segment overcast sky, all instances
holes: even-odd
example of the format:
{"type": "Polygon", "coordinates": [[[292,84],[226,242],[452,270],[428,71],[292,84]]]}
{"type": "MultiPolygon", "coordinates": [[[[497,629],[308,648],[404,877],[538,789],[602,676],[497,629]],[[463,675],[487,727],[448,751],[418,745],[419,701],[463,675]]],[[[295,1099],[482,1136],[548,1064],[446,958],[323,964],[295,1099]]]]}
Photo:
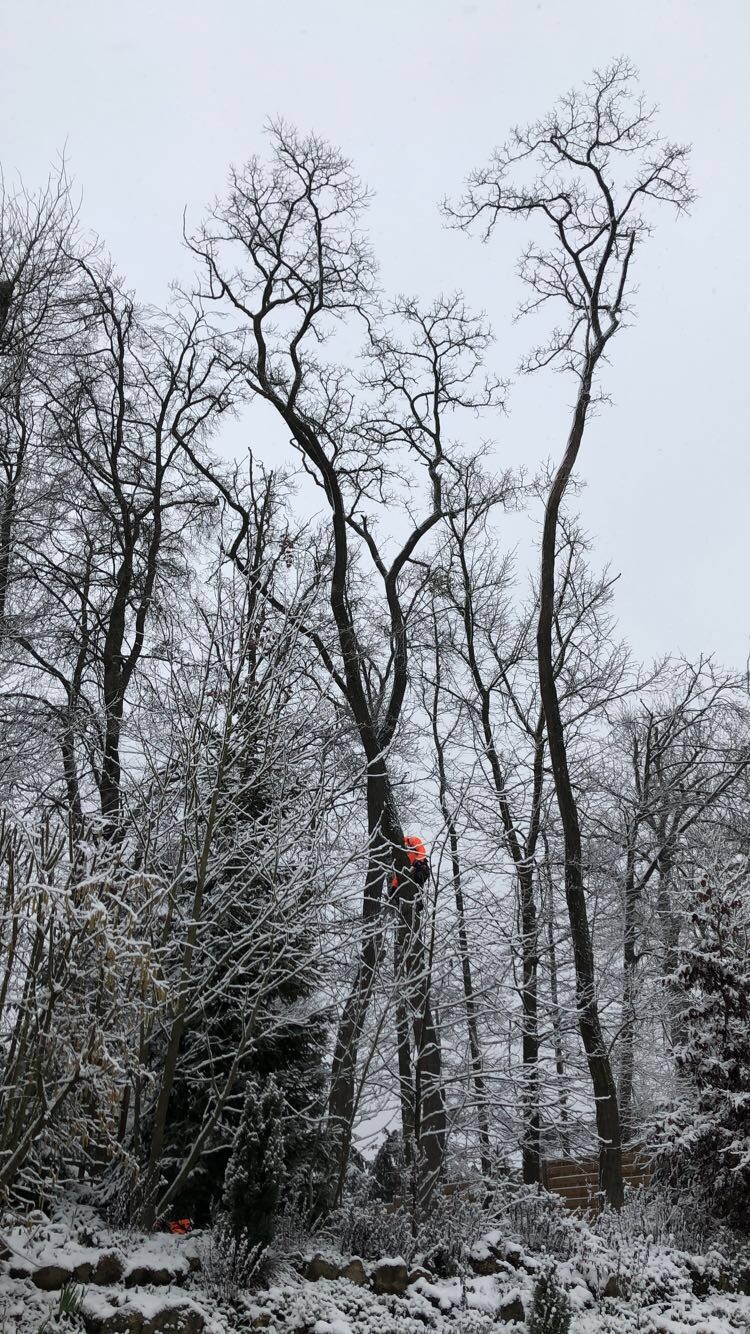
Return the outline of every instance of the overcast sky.
{"type": "MultiPolygon", "coordinates": [[[[637,63],[647,95],[660,103],[664,132],[694,145],[693,172],[699,199],[690,218],[677,223],[665,216],[639,267],[638,324],[616,340],[607,381],[615,399],[587,437],[579,471],[588,483],[578,505],[599,558],[621,573],[616,605],[621,627],[638,654],[714,652],[728,666],[743,667],[749,651],[750,437],[748,430],[748,292],[750,288],[750,41],[748,0],[545,0],[400,0],[116,0],[0,0],[0,157],[6,176],[21,172],[28,185],[39,184],[63,147],[83,198],[83,220],[103,237],[121,271],[143,301],[165,302],[168,279],[187,272],[179,241],[183,208],[194,222],[225,182],[227,166],[263,149],[263,122],[277,114],[339,142],[376,194],[369,221],[385,288],[430,297],[442,290],[464,289],[471,304],[487,309],[497,337],[492,359],[502,376],[511,374],[532,330],[510,322],[520,292],[513,272],[522,234],[509,223],[488,248],[442,228],[436,205],[441,196],[457,192],[467,171],[483,162],[511,125],[536,118],[563,92],[618,53],[637,63]]],[[[497,425],[498,459],[524,460],[531,471],[564,444],[566,390],[559,378],[526,380],[510,397],[510,415],[497,425]]]]}

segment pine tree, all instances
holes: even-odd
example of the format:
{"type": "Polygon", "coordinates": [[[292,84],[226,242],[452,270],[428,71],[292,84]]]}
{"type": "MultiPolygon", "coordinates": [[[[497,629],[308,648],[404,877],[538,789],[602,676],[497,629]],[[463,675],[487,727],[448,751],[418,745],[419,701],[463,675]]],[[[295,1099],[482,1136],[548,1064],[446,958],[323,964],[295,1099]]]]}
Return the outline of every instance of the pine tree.
{"type": "Polygon", "coordinates": [[[271,1078],[262,1086],[252,1079],[247,1085],[242,1115],[225,1174],[222,1200],[228,1229],[236,1243],[247,1242],[253,1245],[267,1245],[273,1237],[274,1222],[286,1176],[283,1125],[284,1097],[275,1080],[271,1078]]]}
{"type": "Polygon", "coordinates": [[[684,1040],[674,1052],[682,1095],[666,1126],[669,1143],[668,1158],[689,1190],[702,1193],[715,1213],[743,1229],[750,1230],[750,885],[744,868],[740,873],[719,878],[704,875],[697,886],[692,914],[693,940],[682,948],[672,985],[682,1003],[684,1040]]]}
{"type": "Polygon", "coordinates": [[[310,934],[310,914],[303,899],[315,877],[305,864],[306,849],[285,836],[294,856],[278,857],[279,832],[292,828],[305,797],[305,774],[286,761],[283,717],[270,712],[250,679],[234,710],[231,752],[224,777],[219,828],[212,851],[201,952],[206,959],[221,958],[226,981],[215,981],[184,1036],[170,1104],[163,1169],[167,1179],[178,1168],[186,1147],[198,1135],[211,1101],[211,1077],[220,1079],[236,1057],[247,1012],[256,1010],[252,1040],[242,1060],[235,1091],[203,1148],[200,1160],[174,1206],[175,1212],[206,1225],[217,1212],[230,1156],[247,1107],[244,1089],[267,1086],[272,1077],[282,1099],[284,1169],[291,1196],[313,1193],[304,1177],[314,1172],[316,1120],[323,1111],[326,1021],[318,1002],[322,974],[310,934]],[[262,986],[262,998],[256,1009],[257,986],[262,986]]]}
{"type": "Polygon", "coordinates": [[[402,1134],[396,1132],[386,1132],[386,1137],[380,1146],[371,1167],[373,1192],[378,1199],[386,1203],[392,1202],[398,1197],[404,1195],[407,1171],[402,1134]]]}
{"type": "Polygon", "coordinates": [[[569,1299],[559,1284],[553,1269],[547,1268],[542,1272],[535,1285],[528,1322],[528,1334],[568,1334],[571,1318],[571,1311],[569,1299]]]}

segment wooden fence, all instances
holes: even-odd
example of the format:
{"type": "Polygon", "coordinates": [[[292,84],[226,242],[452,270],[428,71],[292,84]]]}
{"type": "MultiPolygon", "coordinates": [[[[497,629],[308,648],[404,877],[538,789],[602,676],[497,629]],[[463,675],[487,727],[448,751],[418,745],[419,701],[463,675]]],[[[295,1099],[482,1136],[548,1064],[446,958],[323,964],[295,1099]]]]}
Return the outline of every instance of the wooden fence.
{"type": "MultiPolygon", "coordinates": [[[[579,1160],[569,1159],[542,1160],[542,1185],[548,1190],[561,1196],[571,1211],[596,1210],[599,1206],[599,1180],[598,1159],[592,1158],[579,1160]]],[[[650,1180],[650,1168],[638,1149],[623,1150],[623,1174],[626,1186],[634,1187],[648,1184],[650,1180]]]]}

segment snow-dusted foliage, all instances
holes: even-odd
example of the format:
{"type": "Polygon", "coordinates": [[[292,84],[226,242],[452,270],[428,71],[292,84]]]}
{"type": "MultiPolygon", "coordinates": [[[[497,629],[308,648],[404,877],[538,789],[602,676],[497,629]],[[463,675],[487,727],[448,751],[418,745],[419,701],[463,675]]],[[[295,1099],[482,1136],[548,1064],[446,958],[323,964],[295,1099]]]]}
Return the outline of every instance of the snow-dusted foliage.
{"type": "Polygon", "coordinates": [[[702,874],[694,887],[689,936],[681,948],[676,972],[670,981],[678,1006],[679,1036],[675,1051],[677,1070],[677,1102],[663,1126],[669,1143],[664,1155],[674,1178],[688,1193],[698,1192],[718,1217],[731,1221],[747,1232],[750,1227],[750,883],[744,858],[738,863],[720,866],[702,874]]]}
{"type": "Polygon", "coordinates": [[[540,1275],[535,1284],[527,1327],[530,1334],[568,1334],[571,1318],[571,1311],[569,1298],[559,1282],[552,1267],[547,1267],[540,1275]]]}
{"type": "Polygon", "coordinates": [[[254,1243],[267,1244],[271,1240],[285,1180],[285,1148],[283,1130],[284,1098],[272,1076],[262,1087],[249,1081],[245,1091],[245,1102],[224,1178],[222,1201],[229,1229],[238,1241],[245,1238],[254,1243]]]}
{"type": "Polygon", "coordinates": [[[145,1005],[154,1006],[160,994],[155,941],[164,904],[163,887],[157,877],[123,867],[109,850],[80,845],[71,861],[66,833],[53,825],[29,833],[6,819],[1,843],[7,890],[0,926],[5,949],[2,1008],[0,1127],[0,1181],[6,1191],[34,1200],[61,1191],[73,1176],[99,1170],[121,1154],[123,1108],[131,1082],[140,1078],[138,1033],[145,1005]]]}

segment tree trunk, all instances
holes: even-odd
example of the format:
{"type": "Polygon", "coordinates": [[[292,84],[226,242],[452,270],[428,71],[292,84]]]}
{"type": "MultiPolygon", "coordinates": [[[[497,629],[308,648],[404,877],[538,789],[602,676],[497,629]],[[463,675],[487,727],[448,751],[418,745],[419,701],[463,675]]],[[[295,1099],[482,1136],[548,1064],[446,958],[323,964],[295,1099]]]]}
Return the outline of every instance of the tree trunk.
{"type": "Polygon", "coordinates": [[[458,936],[473,1083],[476,1097],[480,1159],[483,1174],[489,1178],[492,1168],[487,1096],[478,1026],[478,1007],[474,989],[465,916],[457,833],[454,821],[447,819],[451,855],[452,875],[457,916],[458,936]]]}
{"type": "Polygon", "coordinates": [[[440,808],[449,838],[452,878],[457,918],[457,926],[473,1085],[476,1098],[480,1160],[483,1174],[488,1178],[491,1172],[490,1137],[486,1087],[479,1034],[478,1009],[473,982],[463,893],[457,828],[448,801],[448,790],[445,760],[445,747],[438,724],[440,704],[440,660],[437,625],[433,615],[435,658],[435,679],[431,713],[431,719],[438,771],[440,808]]]}
{"type": "Polygon", "coordinates": [[[627,854],[624,907],[623,952],[623,987],[618,1094],[623,1141],[627,1143],[633,1135],[633,1112],[632,1105],[634,1070],[636,1014],[636,923],[639,894],[635,879],[635,851],[633,838],[627,854]]]}
{"type": "Polygon", "coordinates": [[[383,799],[383,774],[376,771],[368,774],[367,787],[368,821],[370,836],[370,847],[364,893],[359,954],[355,976],[341,1015],[334,1049],[328,1107],[329,1122],[337,1158],[335,1177],[337,1184],[332,1203],[338,1202],[346,1177],[355,1109],[355,1091],[358,1050],[368,1011],[374,982],[384,949],[384,927],[382,917],[382,895],[388,860],[388,849],[380,828],[380,815],[383,799]]]}
{"type": "Polygon", "coordinates": [[[555,603],[555,564],[559,511],[582,441],[597,356],[587,355],[565,454],[553,480],[545,512],[542,543],[539,620],[537,630],[537,647],[540,689],[557,799],[563,830],[565,858],[565,888],[575,966],[578,1021],[593,1087],[599,1143],[600,1187],[612,1207],[620,1208],[623,1198],[621,1131],[616,1086],[600,1020],[596,994],[594,960],[583,875],[581,835],[577,805],[568,768],[567,749],[556,685],[552,638],[555,603]]]}
{"type": "Polygon", "coordinates": [[[565,1058],[562,1037],[561,1011],[559,1001],[558,979],[552,903],[548,917],[548,940],[550,971],[551,1012],[556,1072],[558,1080],[558,1100],[560,1112],[560,1125],[559,1136],[562,1153],[567,1157],[571,1153],[568,1126],[567,1090],[565,1083],[565,1058]]]}
{"type": "Polygon", "coordinates": [[[538,935],[532,866],[527,862],[517,870],[521,905],[522,957],[523,972],[522,1005],[523,1020],[522,1051],[524,1087],[523,1094],[523,1118],[522,1173],[524,1182],[528,1184],[538,1183],[541,1179],[541,1133],[539,1099],[538,973],[538,935]]]}
{"type": "Polygon", "coordinates": [[[404,999],[400,992],[400,979],[402,975],[402,961],[400,957],[398,932],[394,936],[394,984],[396,988],[396,1014],[395,1019],[403,1145],[406,1167],[411,1169],[414,1159],[415,1121],[415,1092],[413,1084],[408,1010],[404,999]]]}
{"type": "Polygon", "coordinates": [[[523,1018],[522,1047],[524,1089],[522,1099],[523,1122],[522,1145],[523,1181],[530,1184],[539,1182],[541,1166],[538,1059],[539,1051],[537,985],[538,953],[537,927],[533,877],[534,855],[539,829],[543,767],[543,717],[535,731],[534,798],[528,837],[523,846],[506,789],[505,779],[494,737],[491,715],[491,689],[485,684],[475,650],[473,609],[471,602],[472,584],[463,546],[459,545],[464,591],[463,617],[469,666],[479,699],[484,752],[489,763],[504,834],[504,840],[515,867],[521,912],[521,941],[523,980],[521,997],[523,1018]]]}
{"type": "Polygon", "coordinates": [[[338,1157],[336,1197],[340,1197],[346,1173],[355,1105],[354,1094],[358,1046],[366,1019],[374,981],[384,948],[381,906],[383,882],[392,862],[398,877],[398,950],[403,970],[403,995],[415,1036],[415,1121],[420,1130],[414,1137],[425,1167],[420,1177],[419,1196],[427,1201],[442,1170],[446,1130],[440,1052],[430,1004],[426,954],[415,909],[417,888],[410,875],[408,858],[384,761],[380,757],[369,767],[367,783],[368,823],[370,830],[370,855],[363,910],[363,931],[356,977],[342,1015],[334,1052],[329,1111],[338,1157]]]}

